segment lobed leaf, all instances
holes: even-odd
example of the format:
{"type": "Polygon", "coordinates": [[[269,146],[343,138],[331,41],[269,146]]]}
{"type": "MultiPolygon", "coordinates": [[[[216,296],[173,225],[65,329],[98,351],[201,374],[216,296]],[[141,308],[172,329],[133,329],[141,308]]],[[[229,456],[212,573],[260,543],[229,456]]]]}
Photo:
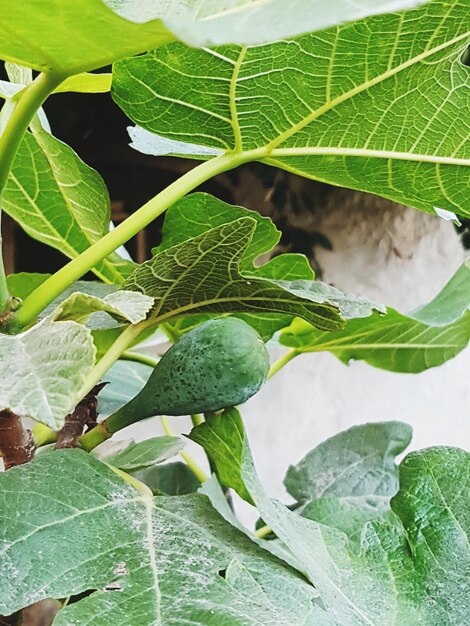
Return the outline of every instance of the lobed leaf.
{"type": "MultiPolygon", "coordinates": [[[[470,455],[462,450],[449,448],[435,448],[411,454],[400,465],[400,490],[392,502],[392,509],[400,521],[367,523],[362,532],[360,554],[350,551],[346,535],[325,525],[303,518],[276,501],[270,500],[264,492],[255,471],[241,420],[236,413],[230,413],[224,426],[224,433],[231,432],[227,441],[242,440],[244,451],[241,462],[234,475],[234,487],[241,474],[245,486],[263,518],[289,550],[318,591],[329,623],[338,626],[349,624],[353,626],[408,624],[415,626],[433,626],[440,623],[453,626],[464,623],[470,609],[470,553],[469,546],[470,524],[468,502],[470,455]]],[[[213,421],[208,424],[218,435],[221,423],[213,421]]]]}
{"type": "Polygon", "coordinates": [[[284,482],[287,491],[296,501],[296,512],[308,518],[341,530],[346,533],[355,546],[359,546],[362,529],[367,521],[383,518],[390,510],[390,500],[398,490],[398,469],[395,463],[396,456],[404,451],[411,441],[412,432],[410,427],[400,422],[393,421],[355,426],[321,443],[304,457],[298,464],[289,467],[284,482]]]}
{"type": "Polygon", "coordinates": [[[385,316],[373,315],[366,320],[357,319],[348,321],[344,329],[338,332],[328,333],[320,332],[302,320],[296,320],[281,333],[280,342],[301,352],[329,351],[346,363],[352,360],[364,360],[371,365],[391,371],[413,373],[421,372],[428,368],[439,366],[454,357],[466,347],[470,340],[470,267],[465,263],[431,303],[407,315],[403,315],[392,309],[388,309],[385,316]]]}
{"type": "Polygon", "coordinates": [[[96,623],[123,626],[133,623],[148,626],[158,623],[179,624],[187,622],[202,626],[212,623],[224,626],[271,624],[290,626],[314,623],[313,588],[290,568],[255,545],[240,532],[229,525],[214,511],[206,497],[197,494],[180,497],[154,497],[142,484],[137,490],[108,467],[81,450],[44,452],[29,464],[16,468],[0,476],[0,509],[3,518],[9,520],[0,529],[0,561],[4,574],[0,582],[0,611],[5,615],[45,597],[67,597],[91,591],[89,595],[62,609],[54,622],[58,625],[96,623]]]}
{"type": "Polygon", "coordinates": [[[468,189],[470,181],[469,123],[468,119],[470,71],[460,60],[470,38],[466,3],[461,0],[435,0],[414,11],[372,17],[312,34],[263,46],[244,47],[228,46],[202,50],[190,49],[176,42],[137,58],[117,62],[114,69],[113,92],[115,100],[128,116],[142,128],[171,140],[205,146],[200,158],[208,158],[207,150],[243,153],[247,160],[259,160],[320,181],[375,193],[406,205],[430,212],[440,208],[468,217],[468,189]]]}
{"type": "Polygon", "coordinates": [[[153,317],[157,322],[195,313],[283,314],[280,318],[258,319],[258,327],[262,331],[277,329],[286,323],[288,318],[297,315],[326,330],[343,327],[343,318],[356,315],[369,315],[374,308],[380,310],[380,306],[349,294],[343,294],[334,288],[309,280],[273,281],[270,277],[286,271],[292,276],[313,275],[304,261],[300,262],[299,255],[287,255],[256,269],[252,262],[268,250],[278,238],[279,234],[269,220],[244,209],[228,206],[213,198],[197,196],[184,199],[169,210],[169,227],[165,230],[162,245],[155,250],[155,256],[135,270],[122,287],[127,290],[136,290],[155,298],[153,317]],[[194,215],[190,210],[194,205],[194,215]]]}

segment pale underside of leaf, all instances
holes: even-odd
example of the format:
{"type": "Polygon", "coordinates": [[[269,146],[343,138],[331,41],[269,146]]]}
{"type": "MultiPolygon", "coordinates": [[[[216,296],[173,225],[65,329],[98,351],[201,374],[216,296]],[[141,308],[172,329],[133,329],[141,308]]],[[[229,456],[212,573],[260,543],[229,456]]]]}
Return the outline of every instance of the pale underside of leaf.
{"type": "Polygon", "coordinates": [[[147,315],[151,309],[153,304],[153,298],[139,293],[122,290],[118,290],[111,293],[101,298],[89,294],[78,292],[73,293],[63,302],[59,305],[52,315],[53,319],[58,320],[73,320],[84,324],[94,312],[103,312],[107,313],[119,321],[134,324],[136,324],[146,319],[147,315]]]}
{"type": "Polygon", "coordinates": [[[260,549],[219,517],[203,495],[155,499],[143,484],[137,490],[106,466],[80,451],[43,453],[32,463],[4,474],[0,483],[0,508],[8,517],[12,492],[23,494],[24,514],[14,524],[2,525],[0,559],[5,575],[0,585],[0,611],[6,615],[43,597],[67,597],[89,591],[91,595],[65,607],[54,622],[63,626],[73,623],[124,626],[154,626],[158,624],[206,626],[210,622],[224,626],[297,626],[312,625],[314,589],[292,570],[260,549]],[[220,573],[236,566],[238,570],[223,578],[220,573]],[[93,541],[82,532],[84,527],[93,534],[93,541]],[[48,487],[47,497],[42,493],[46,483],[48,487]],[[67,551],[63,546],[63,537],[67,538],[67,551]]]}
{"type": "Polygon", "coordinates": [[[255,44],[277,40],[301,33],[323,29],[336,24],[359,19],[365,16],[412,8],[421,5],[427,0],[337,0],[333,4],[328,0],[290,0],[288,4],[283,0],[172,0],[170,12],[164,4],[150,0],[105,0],[107,4],[123,17],[139,23],[153,19],[163,19],[169,28],[181,40],[194,46],[220,45],[224,43],[255,44]]]}
{"type": "Polygon", "coordinates": [[[40,0],[30,0],[3,12],[0,28],[0,57],[41,71],[54,72],[69,76],[105,66],[116,60],[157,47],[176,38],[196,46],[232,43],[260,43],[328,26],[372,14],[413,7],[421,4],[425,0],[338,0],[339,6],[332,6],[328,0],[294,0],[287,5],[281,0],[211,0],[204,2],[197,0],[109,0],[99,0],[51,0],[46,4],[40,0]]]}
{"type": "Polygon", "coordinates": [[[243,217],[209,230],[197,236],[156,254],[153,258],[138,268],[125,283],[124,289],[139,291],[156,299],[151,318],[158,323],[184,314],[205,312],[216,313],[281,313],[303,317],[318,327],[331,330],[343,326],[343,317],[347,313],[369,316],[375,305],[353,296],[348,296],[313,281],[274,281],[258,277],[253,269],[254,277],[247,272],[241,273],[240,266],[256,229],[256,221],[250,217],[243,217]]]}
{"type": "Polygon", "coordinates": [[[281,343],[302,352],[330,351],[344,362],[362,359],[374,366],[392,371],[417,373],[442,364],[454,357],[467,347],[470,340],[470,272],[465,263],[432,302],[418,309],[407,316],[390,309],[384,317],[374,315],[366,320],[353,320],[348,323],[343,331],[331,333],[323,333],[316,330],[301,320],[296,320],[282,332],[280,339],[281,343]]]}
{"type": "Polygon", "coordinates": [[[60,428],[66,415],[72,411],[81,398],[80,393],[84,381],[94,365],[96,352],[90,331],[80,324],[72,321],[52,321],[48,318],[25,332],[14,336],[0,335],[0,377],[2,381],[0,388],[0,406],[24,417],[30,417],[56,430],[60,428]]]}

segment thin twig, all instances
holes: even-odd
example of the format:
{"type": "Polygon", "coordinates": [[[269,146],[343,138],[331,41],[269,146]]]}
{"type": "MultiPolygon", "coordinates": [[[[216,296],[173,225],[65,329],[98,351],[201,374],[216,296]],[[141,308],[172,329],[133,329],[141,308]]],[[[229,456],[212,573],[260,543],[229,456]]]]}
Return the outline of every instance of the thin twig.
{"type": "Polygon", "coordinates": [[[59,432],[55,449],[74,448],[80,447],[79,439],[87,426],[93,428],[97,422],[97,396],[107,383],[100,383],[93,388],[78,404],[73,412],[67,416],[63,427],[59,432]]]}
{"type": "Polygon", "coordinates": [[[12,467],[26,463],[33,458],[35,450],[35,446],[32,438],[31,431],[24,427],[21,417],[7,409],[0,411],[0,455],[3,459],[5,469],[7,470],[12,467]]]}

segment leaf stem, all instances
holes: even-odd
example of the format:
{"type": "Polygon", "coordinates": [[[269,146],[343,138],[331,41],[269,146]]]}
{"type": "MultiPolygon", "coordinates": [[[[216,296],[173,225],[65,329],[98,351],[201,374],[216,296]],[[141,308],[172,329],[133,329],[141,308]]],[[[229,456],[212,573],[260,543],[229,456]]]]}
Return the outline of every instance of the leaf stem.
{"type": "Polygon", "coordinates": [[[147,320],[138,324],[128,326],[111,346],[103,356],[95,365],[86,378],[79,393],[79,397],[85,397],[95,385],[99,383],[103,377],[110,368],[121,356],[132,343],[145,329],[148,324],[147,320]]]}
{"type": "Polygon", "coordinates": [[[47,426],[43,424],[39,423],[35,425],[32,431],[32,436],[35,444],[37,448],[56,442],[58,437],[58,433],[47,426]]]}
{"type": "Polygon", "coordinates": [[[204,420],[202,416],[198,414],[193,414],[189,417],[191,417],[191,420],[194,427],[198,426],[203,423],[204,420]]]}
{"type": "Polygon", "coordinates": [[[153,368],[158,364],[158,360],[146,355],[130,351],[124,351],[119,358],[126,361],[136,362],[153,368]]]}
{"type": "Polygon", "coordinates": [[[272,378],[275,375],[286,365],[297,356],[301,353],[296,350],[291,350],[285,353],[285,354],[272,364],[268,375],[268,379],[272,378]]]}
{"type": "Polygon", "coordinates": [[[9,294],[7,282],[4,265],[3,256],[3,239],[1,233],[1,209],[0,212],[0,316],[7,311],[9,303],[9,294]]]}
{"type": "Polygon", "coordinates": [[[273,532],[272,528],[268,526],[264,526],[254,531],[256,532],[254,532],[255,537],[260,538],[264,538],[269,535],[273,532]]]}
{"type": "Polygon", "coordinates": [[[18,101],[8,121],[4,131],[0,138],[0,193],[4,189],[19,146],[28,127],[36,112],[46,99],[57,87],[64,79],[65,77],[59,74],[53,73],[42,73],[37,76],[35,80],[22,91],[18,101]]]}
{"type": "MultiPolygon", "coordinates": [[[[196,477],[201,483],[206,482],[208,478],[204,471],[201,469],[197,463],[186,451],[182,450],[179,454],[183,459],[196,477]]],[[[171,428],[168,420],[166,416],[161,416],[161,422],[163,427],[166,434],[170,436],[176,436],[171,428]]]]}
{"type": "Polygon", "coordinates": [[[264,155],[264,151],[258,150],[241,154],[228,153],[204,162],[188,172],[155,196],[100,240],[68,263],[31,293],[25,299],[15,315],[16,326],[24,327],[31,323],[46,306],[69,286],[120,246],[124,244],[170,207],[174,203],[203,183],[216,175],[234,168],[243,163],[247,162],[264,155]]]}

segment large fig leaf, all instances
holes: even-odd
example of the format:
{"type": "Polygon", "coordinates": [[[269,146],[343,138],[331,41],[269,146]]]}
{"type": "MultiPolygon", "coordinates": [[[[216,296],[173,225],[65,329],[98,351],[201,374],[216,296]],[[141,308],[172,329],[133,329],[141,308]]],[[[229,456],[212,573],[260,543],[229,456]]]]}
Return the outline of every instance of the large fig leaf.
{"type": "Polygon", "coordinates": [[[441,208],[469,217],[468,192],[470,179],[469,102],[470,70],[460,60],[470,38],[467,2],[434,0],[416,11],[370,17],[360,21],[266,46],[242,47],[233,46],[196,50],[174,43],[140,57],[118,62],[114,68],[113,97],[131,119],[146,130],[176,141],[196,143],[206,148],[200,158],[208,158],[206,149],[242,153],[247,160],[259,160],[320,181],[375,193],[412,207],[431,212],[441,208]]]}
{"type": "Polygon", "coordinates": [[[281,39],[295,34],[317,30],[340,23],[357,19],[369,15],[394,11],[417,6],[427,0],[337,0],[333,3],[326,0],[292,0],[288,3],[279,0],[172,0],[171,11],[162,10],[162,3],[154,0],[106,0],[107,4],[122,16],[139,22],[166,16],[166,24],[181,40],[194,46],[220,45],[227,42],[245,44],[254,44],[281,39]]]}
{"type": "MultiPolygon", "coordinates": [[[[240,474],[263,519],[290,551],[319,592],[329,623],[338,626],[392,626],[399,624],[418,626],[459,626],[465,623],[470,610],[470,540],[469,497],[470,455],[462,450],[449,448],[435,448],[409,455],[400,465],[400,490],[391,503],[396,519],[391,523],[378,522],[366,523],[362,533],[360,554],[355,554],[349,547],[346,534],[296,514],[280,503],[267,497],[256,475],[241,420],[233,411],[227,418],[232,424],[224,424],[225,445],[242,440],[244,449],[240,467],[236,471],[234,488],[240,474]]],[[[213,421],[214,437],[219,432],[220,422],[213,421]]]]}
{"type": "Polygon", "coordinates": [[[330,351],[345,363],[361,359],[373,366],[392,371],[410,373],[417,373],[429,368],[438,366],[449,360],[466,348],[470,340],[470,267],[467,263],[463,265],[431,303],[407,315],[403,315],[392,309],[383,316],[374,315],[366,320],[357,319],[349,321],[344,329],[338,332],[326,333],[320,332],[302,320],[295,320],[292,325],[284,330],[280,338],[280,342],[301,352],[330,351]]]}
{"type": "Polygon", "coordinates": [[[289,468],[284,481],[288,493],[294,497],[297,505],[296,511],[304,516],[345,532],[356,546],[360,546],[361,531],[367,521],[382,517],[390,511],[390,500],[398,490],[398,469],[394,460],[410,443],[412,431],[406,424],[391,421],[355,426],[321,443],[304,457],[299,463],[289,468]]]}
{"type": "Polygon", "coordinates": [[[284,325],[289,317],[297,315],[326,330],[333,330],[344,325],[343,318],[370,315],[373,309],[383,310],[381,306],[371,303],[363,298],[343,293],[320,282],[299,278],[313,275],[304,258],[297,255],[284,255],[256,268],[252,262],[270,250],[278,240],[280,234],[269,220],[245,209],[230,206],[210,196],[197,194],[182,200],[169,210],[162,244],[154,250],[156,256],[137,268],[124,284],[123,289],[139,291],[156,299],[152,317],[159,322],[194,313],[217,313],[282,314],[280,318],[262,317],[257,321],[262,333],[268,327],[271,332],[284,325]],[[293,280],[276,280],[282,273],[293,280]]]}
{"type": "Polygon", "coordinates": [[[190,44],[200,46],[223,43],[257,43],[320,28],[367,15],[417,6],[425,0],[340,0],[333,5],[325,0],[297,0],[288,4],[278,0],[203,0],[105,0],[51,0],[45,3],[40,0],[24,1],[3,7],[0,29],[0,58],[20,63],[41,71],[54,71],[69,75],[104,66],[118,59],[148,50],[177,37],[190,44]]]}
{"type": "MultiPolygon", "coordinates": [[[[33,133],[26,133],[17,153],[6,187],[2,195],[1,208],[14,218],[30,236],[57,249],[69,257],[74,258],[109,232],[110,218],[110,203],[107,189],[99,174],[80,160],[74,151],[45,131],[36,129],[33,133]]],[[[94,268],[95,273],[105,280],[119,283],[131,272],[134,265],[114,253],[94,268]]]]}
{"type": "Polygon", "coordinates": [[[315,624],[314,588],[290,568],[255,545],[245,536],[225,522],[214,510],[204,495],[154,498],[149,490],[141,484],[138,490],[104,464],[83,452],[75,450],[46,452],[30,463],[0,475],[0,512],[5,521],[0,530],[0,561],[3,573],[0,583],[0,613],[9,614],[42,598],[62,598],[91,591],[91,595],[65,607],[54,621],[58,626],[93,623],[118,626],[191,623],[195,625],[248,626],[275,624],[289,626],[315,624]]]}

